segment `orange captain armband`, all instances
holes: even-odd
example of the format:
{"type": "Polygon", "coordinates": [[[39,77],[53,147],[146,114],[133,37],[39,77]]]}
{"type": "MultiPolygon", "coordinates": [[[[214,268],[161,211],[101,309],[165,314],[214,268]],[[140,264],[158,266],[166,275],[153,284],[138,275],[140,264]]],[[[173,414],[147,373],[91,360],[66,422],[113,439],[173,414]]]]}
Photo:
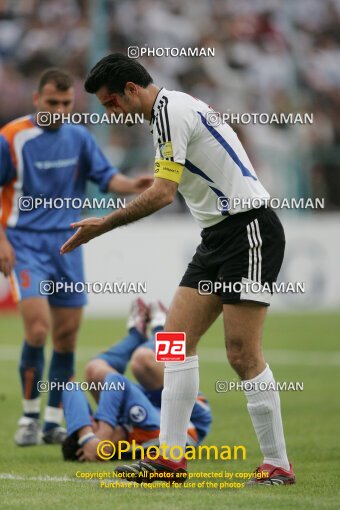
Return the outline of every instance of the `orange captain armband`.
{"type": "Polygon", "coordinates": [[[181,180],[182,175],[184,166],[181,164],[171,161],[163,160],[159,159],[155,161],[154,170],[154,177],[166,179],[175,182],[179,184],[181,180]]]}

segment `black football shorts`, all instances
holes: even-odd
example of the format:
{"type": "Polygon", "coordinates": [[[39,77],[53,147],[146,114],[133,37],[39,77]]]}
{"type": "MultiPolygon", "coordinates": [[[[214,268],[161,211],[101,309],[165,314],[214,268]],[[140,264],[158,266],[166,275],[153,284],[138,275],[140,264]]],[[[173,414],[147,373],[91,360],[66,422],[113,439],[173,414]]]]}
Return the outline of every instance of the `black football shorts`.
{"type": "Polygon", "coordinates": [[[255,302],[269,306],[272,293],[272,287],[277,278],[283,261],[285,245],[285,237],[283,227],[276,213],[269,207],[259,208],[229,216],[216,225],[203,229],[201,233],[202,240],[180,283],[180,286],[196,288],[201,295],[216,294],[221,297],[222,303],[255,302]]]}

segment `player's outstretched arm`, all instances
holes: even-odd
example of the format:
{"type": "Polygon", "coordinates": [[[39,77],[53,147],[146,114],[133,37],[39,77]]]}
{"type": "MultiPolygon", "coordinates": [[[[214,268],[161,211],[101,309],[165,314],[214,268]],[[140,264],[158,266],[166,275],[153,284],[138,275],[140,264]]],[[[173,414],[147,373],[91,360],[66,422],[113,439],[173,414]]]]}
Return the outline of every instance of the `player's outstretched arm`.
{"type": "Polygon", "coordinates": [[[72,251],[79,246],[86,243],[92,239],[121,226],[131,223],[152,214],[173,202],[177,189],[177,183],[161,178],[155,178],[153,185],[128,204],[126,208],[116,211],[102,218],[90,218],[71,224],[72,228],[79,228],[76,232],[61,248],[60,253],[64,254],[72,251]]]}
{"type": "Polygon", "coordinates": [[[138,194],[143,192],[152,185],[154,180],[153,176],[149,175],[144,175],[134,178],[129,178],[124,175],[120,173],[116,173],[118,174],[113,175],[109,183],[108,187],[108,191],[113,193],[124,194],[138,194]]]}

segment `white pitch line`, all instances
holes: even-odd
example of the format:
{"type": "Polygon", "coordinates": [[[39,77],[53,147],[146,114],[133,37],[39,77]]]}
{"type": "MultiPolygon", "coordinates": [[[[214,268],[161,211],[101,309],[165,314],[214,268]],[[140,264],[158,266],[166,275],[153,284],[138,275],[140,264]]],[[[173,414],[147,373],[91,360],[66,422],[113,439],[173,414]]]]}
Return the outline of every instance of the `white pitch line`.
{"type": "Polygon", "coordinates": [[[0,480],[28,481],[47,482],[52,482],[67,483],[71,482],[80,483],[86,483],[86,484],[90,483],[94,484],[94,483],[103,481],[108,482],[114,482],[118,479],[105,478],[107,477],[99,478],[86,479],[82,478],[78,479],[76,478],[72,478],[65,476],[62,477],[45,475],[47,476],[33,476],[15,475],[7,473],[0,473],[0,480]]]}
{"type": "MultiPolygon", "coordinates": [[[[305,351],[278,349],[264,349],[265,357],[270,363],[278,365],[290,365],[323,367],[324,366],[340,366],[340,351],[305,351]]],[[[221,344],[221,348],[213,347],[198,347],[198,353],[202,363],[227,363],[225,348],[221,344]]],[[[19,358],[20,354],[20,348],[9,345],[2,345],[0,348],[0,363],[12,361],[16,362],[19,358]]],[[[97,350],[90,347],[80,347],[76,354],[77,360],[84,362],[90,359],[98,353],[98,348],[97,350]]],[[[49,356],[50,350],[47,349],[46,355],[49,356]]]]}
{"type": "MultiPolygon", "coordinates": [[[[67,483],[71,482],[87,484],[93,484],[104,481],[108,483],[109,482],[115,482],[119,481],[125,484],[131,483],[127,480],[121,479],[115,479],[103,477],[104,478],[80,479],[75,479],[64,476],[65,477],[49,476],[38,476],[30,477],[32,476],[15,475],[7,473],[0,473],[0,480],[26,481],[31,482],[31,481],[44,482],[52,482],[67,483]]],[[[143,486],[136,485],[140,488],[143,486]]]]}
{"type": "Polygon", "coordinates": [[[82,480],[75,479],[69,478],[65,476],[64,477],[42,476],[29,477],[20,475],[16,475],[5,473],[0,473],[0,479],[6,480],[27,481],[59,482],[81,482],[82,480]]]}

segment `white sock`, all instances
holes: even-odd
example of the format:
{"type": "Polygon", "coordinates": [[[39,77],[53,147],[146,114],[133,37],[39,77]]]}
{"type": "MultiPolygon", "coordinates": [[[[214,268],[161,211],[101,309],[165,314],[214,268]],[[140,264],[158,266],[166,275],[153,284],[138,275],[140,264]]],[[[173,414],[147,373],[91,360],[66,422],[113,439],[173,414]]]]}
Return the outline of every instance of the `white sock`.
{"type": "Polygon", "coordinates": [[[261,451],[264,456],[264,463],[273,465],[288,470],[290,469],[289,462],[287,456],[281,415],[279,391],[272,389],[267,389],[263,390],[259,389],[259,383],[265,383],[264,386],[270,383],[275,385],[275,380],[268,364],[267,363],[265,370],[254,378],[247,381],[243,381],[243,383],[256,383],[254,388],[248,391],[244,391],[248,402],[247,406],[259,443],[261,451]]]}
{"type": "Polygon", "coordinates": [[[40,413],[40,404],[41,400],[40,397],[38,397],[34,399],[23,399],[23,409],[24,413],[40,413]]]}
{"type": "MultiPolygon", "coordinates": [[[[184,362],[166,362],[164,373],[164,387],[162,393],[162,400],[160,422],[160,434],[159,441],[160,445],[165,443],[168,447],[166,451],[167,456],[169,456],[170,448],[173,446],[181,447],[184,455],[187,438],[187,431],[191,414],[199,389],[199,374],[198,355],[187,357],[184,362]]],[[[179,454],[179,450],[175,449],[172,453],[177,457],[179,454]]]]}
{"type": "Polygon", "coordinates": [[[63,409],[58,407],[59,408],[56,407],[46,406],[44,416],[44,421],[47,422],[55,423],[59,425],[62,423],[63,417],[63,409]]]}

